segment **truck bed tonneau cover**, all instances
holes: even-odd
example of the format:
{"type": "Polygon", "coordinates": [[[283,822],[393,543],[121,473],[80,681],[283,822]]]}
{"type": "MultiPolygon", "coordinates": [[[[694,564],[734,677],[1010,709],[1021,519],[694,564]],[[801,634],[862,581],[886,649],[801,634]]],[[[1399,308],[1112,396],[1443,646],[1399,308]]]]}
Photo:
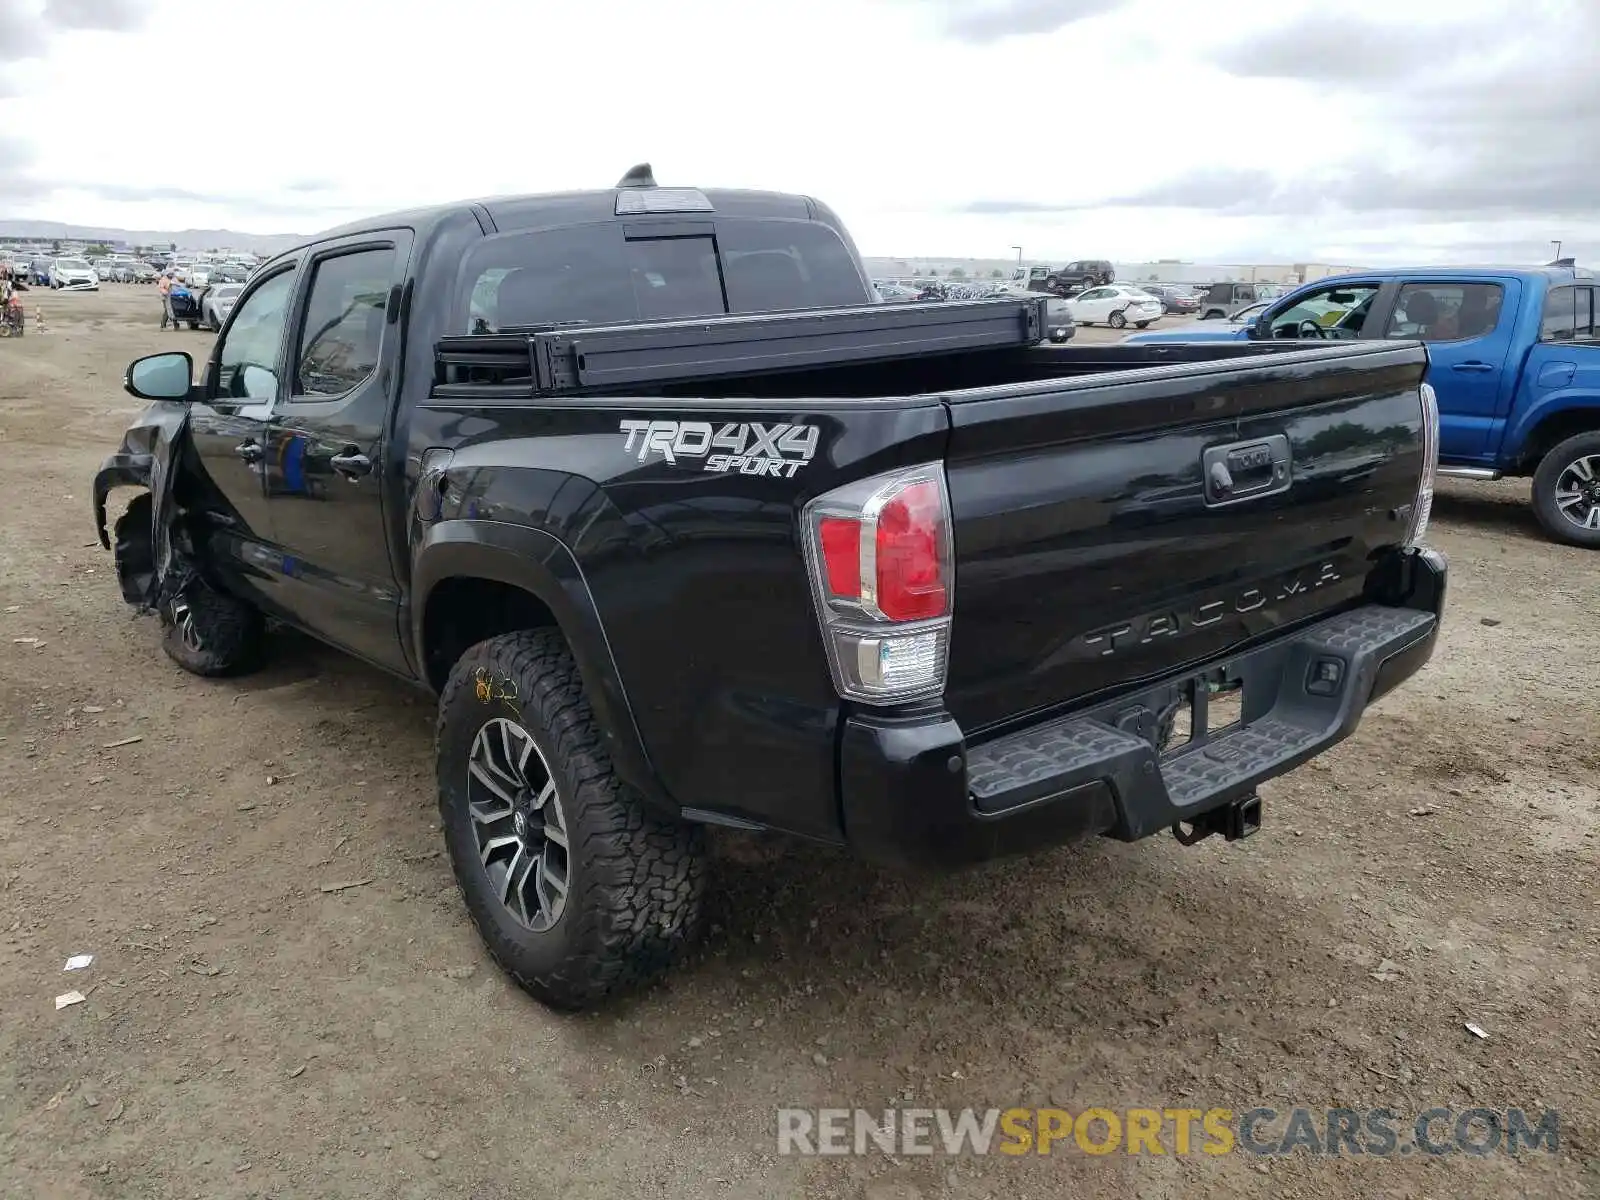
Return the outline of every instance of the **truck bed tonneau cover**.
{"type": "Polygon", "coordinates": [[[487,367],[528,395],[549,395],[944,354],[1035,345],[1044,336],[1045,298],[1004,297],[970,301],[853,306],[598,326],[572,326],[512,333],[448,336],[436,342],[436,396],[449,397],[453,386],[468,385],[477,396],[476,372],[487,367]]]}

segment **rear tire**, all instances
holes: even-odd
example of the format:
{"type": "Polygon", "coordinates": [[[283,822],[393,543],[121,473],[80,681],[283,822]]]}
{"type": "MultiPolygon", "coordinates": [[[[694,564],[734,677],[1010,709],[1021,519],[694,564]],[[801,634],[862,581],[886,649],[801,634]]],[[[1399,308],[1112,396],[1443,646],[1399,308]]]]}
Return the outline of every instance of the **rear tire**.
{"type": "Polygon", "coordinates": [[[1149,321],[1135,322],[1135,328],[1141,330],[1146,329],[1150,325],[1149,321]]]}
{"type": "Polygon", "coordinates": [[[1600,527],[1587,527],[1584,520],[1600,522],[1600,484],[1600,431],[1591,431],[1568,438],[1556,445],[1542,459],[1533,477],[1532,504],[1536,515],[1548,535],[1556,541],[1589,549],[1600,549],[1600,527]]]}
{"type": "Polygon", "coordinates": [[[196,579],[178,596],[162,605],[158,613],[163,627],[163,651],[180,667],[202,677],[223,677],[247,673],[260,665],[265,647],[265,620],[257,609],[196,579]]]}
{"type": "Polygon", "coordinates": [[[658,973],[676,958],[698,931],[705,862],[704,832],[699,826],[662,819],[618,777],[581,683],[576,663],[559,630],[531,630],[495,637],[471,647],[453,667],[439,703],[436,750],[439,802],[447,847],[464,905],[491,955],[514,982],[546,1005],[567,1011],[587,1008],[658,973]]]}

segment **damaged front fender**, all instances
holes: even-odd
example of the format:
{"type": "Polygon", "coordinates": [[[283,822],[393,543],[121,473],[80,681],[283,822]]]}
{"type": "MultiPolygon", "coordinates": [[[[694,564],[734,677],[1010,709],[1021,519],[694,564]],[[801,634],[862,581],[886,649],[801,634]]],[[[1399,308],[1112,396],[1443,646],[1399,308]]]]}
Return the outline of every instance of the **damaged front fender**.
{"type": "Polygon", "coordinates": [[[187,430],[189,411],[187,405],[166,401],[153,402],[126,431],[119,450],[104,460],[93,481],[93,503],[97,534],[103,547],[112,548],[106,517],[106,498],[112,489],[121,486],[141,487],[149,493],[149,502],[135,502],[117,523],[117,573],[125,601],[140,608],[152,607],[170,587],[174,557],[171,530],[175,507],[173,495],[179,457],[187,430]]]}

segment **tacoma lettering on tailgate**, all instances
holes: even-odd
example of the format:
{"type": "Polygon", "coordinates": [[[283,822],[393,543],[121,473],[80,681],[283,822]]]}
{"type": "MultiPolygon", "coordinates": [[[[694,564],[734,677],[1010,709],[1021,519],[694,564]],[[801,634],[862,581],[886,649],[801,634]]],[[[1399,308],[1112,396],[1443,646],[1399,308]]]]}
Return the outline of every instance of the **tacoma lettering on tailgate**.
{"type": "Polygon", "coordinates": [[[1332,562],[1324,563],[1231,593],[1179,608],[1170,608],[1090,631],[1077,640],[1077,646],[1090,656],[1109,656],[1162,639],[1175,638],[1216,623],[1231,614],[1245,614],[1261,608],[1270,602],[1280,602],[1339,581],[1342,576],[1332,562]]]}

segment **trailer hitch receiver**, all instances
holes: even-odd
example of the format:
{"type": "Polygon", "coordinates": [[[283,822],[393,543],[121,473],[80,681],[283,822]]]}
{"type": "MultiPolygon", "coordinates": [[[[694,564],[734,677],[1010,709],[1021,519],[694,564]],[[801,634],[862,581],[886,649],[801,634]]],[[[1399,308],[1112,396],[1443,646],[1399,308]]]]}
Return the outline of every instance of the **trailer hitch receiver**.
{"type": "Polygon", "coordinates": [[[1172,834],[1181,845],[1191,846],[1214,834],[1220,834],[1230,842],[1251,836],[1260,829],[1262,818],[1262,801],[1258,794],[1253,793],[1222,806],[1199,815],[1191,822],[1172,824],[1172,834]]]}

